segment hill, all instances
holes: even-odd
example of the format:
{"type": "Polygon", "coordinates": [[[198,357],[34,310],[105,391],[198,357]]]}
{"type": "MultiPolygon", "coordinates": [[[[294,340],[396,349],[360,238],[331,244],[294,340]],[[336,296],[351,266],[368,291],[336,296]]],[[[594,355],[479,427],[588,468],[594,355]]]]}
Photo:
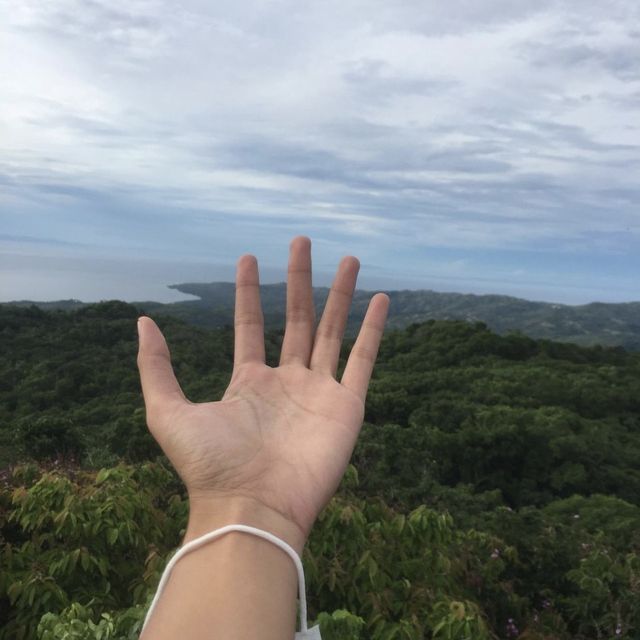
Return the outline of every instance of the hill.
{"type": "MultiPolygon", "coordinates": [[[[585,345],[623,346],[628,349],[640,350],[640,302],[617,304],[598,303],[576,306],[530,301],[509,296],[444,293],[427,290],[387,291],[391,299],[389,327],[400,328],[429,320],[461,320],[486,323],[490,329],[499,333],[520,332],[531,337],[562,341],[585,345]]],[[[159,306],[141,302],[143,307],[181,318],[191,323],[209,327],[231,325],[233,318],[234,285],[230,283],[187,283],[171,286],[176,290],[200,297],[200,301],[181,302],[159,306]]],[[[267,328],[277,330],[283,326],[286,295],[286,284],[261,285],[261,295],[267,328]]],[[[359,289],[354,296],[348,331],[353,336],[363,317],[369,300],[374,292],[359,289]]],[[[314,297],[318,318],[325,303],[329,288],[314,288],[314,297]]]]}
{"type": "MultiPolygon", "coordinates": [[[[388,327],[400,328],[429,320],[460,320],[485,323],[492,330],[500,334],[519,332],[532,337],[573,343],[586,346],[598,344],[605,346],[621,346],[631,350],[640,350],[640,302],[614,304],[597,302],[576,306],[526,300],[509,296],[444,293],[426,290],[387,291],[391,299],[388,327]]],[[[231,326],[233,322],[234,284],[227,282],[170,284],[171,289],[200,297],[200,299],[166,304],[150,301],[133,303],[148,314],[160,314],[181,319],[193,325],[208,328],[231,326]]],[[[261,285],[261,295],[267,330],[277,331],[283,327],[286,296],[286,283],[261,285]]],[[[346,334],[354,336],[364,315],[372,291],[356,290],[346,334]]],[[[76,300],[44,303],[24,301],[13,303],[23,307],[34,303],[41,308],[70,310],[83,305],[76,300]]],[[[319,286],[313,289],[317,315],[319,317],[330,289],[319,286]]]]}

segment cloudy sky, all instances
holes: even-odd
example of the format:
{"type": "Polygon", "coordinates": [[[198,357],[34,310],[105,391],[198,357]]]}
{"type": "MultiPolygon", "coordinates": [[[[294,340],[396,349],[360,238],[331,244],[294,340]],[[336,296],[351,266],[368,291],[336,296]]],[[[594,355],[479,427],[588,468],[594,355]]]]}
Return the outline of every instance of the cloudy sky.
{"type": "Polygon", "coordinates": [[[523,0],[421,0],[225,1],[191,0],[0,0],[0,298],[169,299],[167,282],[231,280],[235,259],[246,251],[258,255],[265,281],[283,280],[288,240],[297,233],[312,236],[318,283],[325,285],[338,258],[350,252],[362,258],[361,285],[370,288],[430,288],[444,291],[495,292],[566,303],[637,300],[640,263],[640,4],[635,0],[523,0]]]}

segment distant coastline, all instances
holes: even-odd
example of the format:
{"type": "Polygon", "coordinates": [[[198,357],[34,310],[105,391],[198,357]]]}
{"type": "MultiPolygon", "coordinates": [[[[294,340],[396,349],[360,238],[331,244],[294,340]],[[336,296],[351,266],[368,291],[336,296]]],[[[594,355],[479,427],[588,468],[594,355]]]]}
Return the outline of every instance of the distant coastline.
{"type": "MultiPolygon", "coordinates": [[[[619,346],[632,350],[640,350],[640,302],[612,303],[593,302],[588,304],[574,305],[535,301],[510,296],[435,292],[431,290],[404,290],[386,290],[391,299],[388,325],[390,329],[404,327],[429,320],[461,320],[484,323],[491,329],[502,334],[517,332],[533,337],[568,342],[583,345],[619,346]]],[[[135,301],[130,303],[146,313],[176,317],[194,325],[209,328],[233,325],[234,282],[217,282],[205,283],[189,282],[167,286],[190,299],[166,303],[154,301],[135,301]]],[[[286,299],[286,283],[261,285],[261,296],[267,329],[281,329],[286,299]]],[[[22,300],[0,303],[4,305],[29,306],[33,304],[47,310],[58,309],[70,311],[92,304],[78,299],[68,299],[55,301],[38,301],[22,300]]],[[[358,289],[355,293],[347,333],[354,334],[363,318],[372,292],[358,289]]],[[[328,293],[328,287],[315,287],[314,299],[319,317],[328,293]]]]}

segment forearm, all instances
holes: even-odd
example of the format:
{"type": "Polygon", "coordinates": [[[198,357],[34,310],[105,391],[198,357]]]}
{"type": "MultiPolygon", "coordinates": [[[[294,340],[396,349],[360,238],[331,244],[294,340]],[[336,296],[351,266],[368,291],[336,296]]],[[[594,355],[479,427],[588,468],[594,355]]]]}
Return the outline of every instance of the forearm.
{"type": "MultiPolygon", "coordinates": [[[[294,639],[296,618],[297,574],[293,560],[282,550],[267,540],[243,532],[231,532],[187,554],[177,562],[141,639],[146,640],[173,640],[177,637],[199,640],[211,639],[240,640],[258,637],[265,640],[294,639]]],[[[229,524],[247,524],[270,532],[286,541],[301,555],[305,538],[284,518],[247,500],[225,500],[193,504],[184,543],[229,524]]]]}

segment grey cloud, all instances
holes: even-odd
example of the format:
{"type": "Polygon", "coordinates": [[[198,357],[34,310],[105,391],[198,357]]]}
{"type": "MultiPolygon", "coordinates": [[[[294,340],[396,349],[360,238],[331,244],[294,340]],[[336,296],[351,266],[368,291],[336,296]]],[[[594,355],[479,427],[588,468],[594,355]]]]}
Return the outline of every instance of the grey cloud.
{"type": "Polygon", "coordinates": [[[532,64],[543,67],[552,68],[560,66],[571,68],[586,67],[597,67],[624,81],[637,81],[640,77],[640,42],[635,38],[629,38],[631,43],[624,42],[612,47],[603,45],[600,49],[592,44],[586,44],[582,42],[563,44],[562,34],[555,33],[553,37],[534,45],[524,45],[520,49],[532,64]]]}
{"type": "Polygon", "coordinates": [[[47,195],[60,195],[69,196],[78,199],[91,199],[98,198],[102,200],[105,198],[105,194],[97,190],[83,187],[65,184],[44,183],[30,185],[32,189],[47,195]]]}
{"type": "MultiPolygon", "coordinates": [[[[577,198],[574,192],[552,177],[544,174],[515,175],[507,174],[491,178],[485,177],[480,181],[461,178],[445,183],[427,179],[421,180],[378,174],[373,178],[364,171],[361,175],[352,170],[348,174],[346,170],[333,177],[339,185],[330,198],[341,210],[359,212],[383,217],[395,214],[406,220],[435,218],[469,224],[477,226],[503,224],[512,226],[529,225],[529,219],[564,219],[572,210],[581,209],[581,220],[601,220],[605,207],[577,198]]],[[[237,189],[241,202],[249,191],[271,205],[302,210],[309,199],[304,193],[287,193],[237,189]]],[[[605,202],[608,195],[585,188],[585,194],[605,202]]]]}
{"type": "Polygon", "coordinates": [[[0,185],[3,185],[8,187],[16,184],[16,181],[14,177],[8,174],[2,173],[2,169],[0,166],[0,185]]]}
{"type": "Polygon", "coordinates": [[[556,122],[549,120],[540,120],[534,117],[526,120],[527,130],[514,127],[502,127],[502,132],[507,133],[511,139],[524,139],[544,145],[567,146],[587,151],[603,152],[638,151],[637,145],[599,142],[595,140],[583,127],[556,122]]]}
{"type": "Polygon", "coordinates": [[[387,137],[370,146],[369,157],[362,159],[350,158],[349,149],[343,154],[328,149],[312,148],[310,141],[297,142],[277,140],[261,137],[253,137],[245,142],[229,143],[221,148],[214,148],[210,152],[217,165],[230,168],[242,168],[321,181],[327,180],[339,182],[352,186],[370,187],[374,186],[383,187],[386,180],[396,185],[397,178],[391,177],[385,180],[384,173],[415,171],[478,173],[506,172],[510,170],[510,164],[490,157],[491,147],[477,143],[471,143],[456,149],[436,149],[429,146],[429,131],[422,132],[424,139],[422,145],[418,133],[398,130],[395,136],[390,131],[387,137]]]}
{"type": "Polygon", "coordinates": [[[383,60],[361,59],[355,63],[351,63],[343,74],[343,78],[351,87],[359,98],[368,103],[384,103],[398,96],[409,96],[414,95],[425,96],[449,90],[456,86],[457,82],[450,78],[401,77],[394,73],[383,60]]]}
{"type": "Polygon", "coordinates": [[[32,34],[40,33],[57,41],[59,46],[66,48],[72,47],[74,43],[83,50],[83,57],[93,57],[98,64],[107,66],[138,66],[160,51],[172,35],[171,25],[164,15],[153,15],[154,4],[150,4],[144,12],[143,5],[124,8],[119,8],[116,2],[108,2],[104,0],[69,0],[66,2],[33,4],[26,20],[13,28],[32,34]]]}
{"type": "Polygon", "coordinates": [[[112,3],[96,0],[84,0],[81,4],[74,5],[70,3],[65,7],[63,3],[50,5],[38,15],[34,21],[22,27],[28,30],[44,30],[55,36],[70,35],[86,37],[98,37],[106,35],[122,34],[132,29],[148,31],[154,31],[161,22],[149,15],[137,14],[133,11],[118,10],[112,3]]]}
{"type": "Polygon", "coordinates": [[[525,20],[536,14],[543,13],[550,7],[554,6],[553,0],[539,0],[534,3],[529,0],[497,0],[473,3],[466,0],[450,0],[444,3],[439,0],[416,0],[395,4],[380,0],[376,11],[372,11],[371,21],[374,27],[390,30],[399,29],[416,32],[427,35],[459,34],[468,32],[495,28],[503,24],[525,20]]]}
{"type": "Polygon", "coordinates": [[[51,128],[64,128],[80,134],[112,139],[126,138],[130,138],[130,131],[124,127],[101,121],[100,120],[67,113],[58,113],[49,117],[26,117],[24,121],[33,125],[51,128]]]}
{"type": "MultiPolygon", "coordinates": [[[[619,106],[628,109],[638,109],[640,106],[640,90],[636,90],[625,94],[614,94],[610,92],[603,92],[602,97],[609,103],[615,106],[619,106]]],[[[630,129],[638,130],[638,126],[629,126],[630,129]]]]}
{"type": "MultiPolygon", "coordinates": [[[[635,151],[634,145],[610,144],[595,142],[588,132],[578,126],[530,119],[525,128],[498,113],[495,122],[480,123],[463,128],[471,140],[449,148],[438,148],[429,142],[440,135],[455,134],[459,128],[443,126],[421,128],[380,126],[362,119],[339,121],[318,131],[316,135],[299,142],[282,137],[249,136],[243,143],[229,143],[209,152],[217,166],[256,171],[269,175],[285,175],[335,185],[328,198],[342,211],[358,212],[374,216],[433,222],[447,227],[454,223],[477,229],[502,227],[500,238],[509,234],[523,242],[528,234],[567,239],[575,234],[576,224],[591,224],[602,227],[607,216],[607,203],[612,194],[603,192],[597,184],[583,185],[580,192],[557,176],[541,172],[535,173],[518,171],[518,147],[528,147],[528,157],[544,158],[548,149],[571,149],[599,154],[594,163],[613,165],[622,161],[617,154],[635,151]],[[335,138],[353,141],[344,152],[335,151],[335,138]],[[532,230],[532,220],[548,220],[551,227],[532,230]],[[369,153],[363,157],[349,155],[354,150],[369,153]],[[425,172],[429,177],[413,177],[413,172],[425,172]]],[[[302,211],[313,197],[313,191],[277,192],[235,188],[240,202],[248,194],[282,210],[302,211]]],[[[584,162],[582,157],[576,156],[572,163],[584,162]]]]}

